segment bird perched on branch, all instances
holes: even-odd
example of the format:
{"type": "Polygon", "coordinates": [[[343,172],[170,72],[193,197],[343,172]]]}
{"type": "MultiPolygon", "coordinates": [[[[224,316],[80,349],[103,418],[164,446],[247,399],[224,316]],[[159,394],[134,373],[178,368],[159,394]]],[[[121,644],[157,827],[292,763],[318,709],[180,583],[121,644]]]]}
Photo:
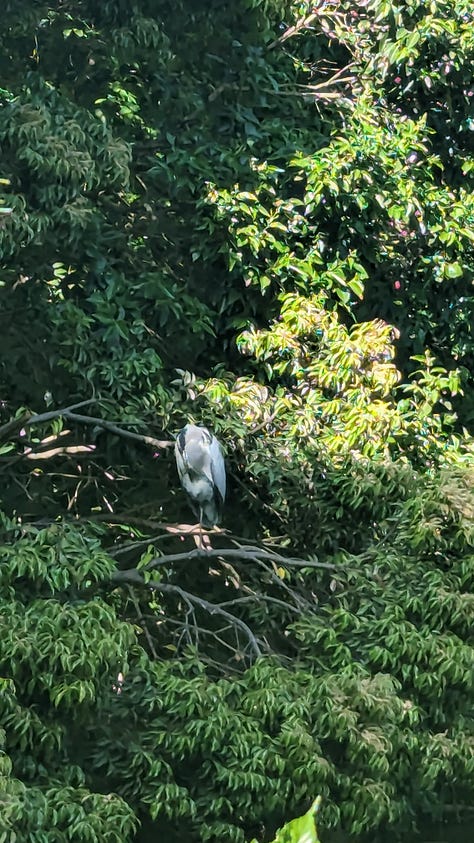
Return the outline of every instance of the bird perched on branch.
{"type": "Polygon", "coordinates": [[[188,496],[192,507],[202,526],[206,529],[210,529],[219,522],[221,508],[224,502],[226,490],[226,476],[224,460],[220,444],[216,438],[207,428],[191,424],[187,424],[178,434],[175,446],[175,454],[178,472],[181,484],[188,496]]]}

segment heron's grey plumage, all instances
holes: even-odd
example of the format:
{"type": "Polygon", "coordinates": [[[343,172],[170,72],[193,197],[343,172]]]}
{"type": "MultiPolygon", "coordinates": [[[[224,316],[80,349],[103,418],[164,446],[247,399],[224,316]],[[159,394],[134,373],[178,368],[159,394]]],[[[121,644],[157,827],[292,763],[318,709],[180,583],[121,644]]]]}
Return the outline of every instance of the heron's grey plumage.
{"type": "Polygon", "coordinates": [[[178,434],[175,447],[175,454],[179,478],[182,486],[189,498],[193,509],[203,527],[209,529],[219,522],[221,508],[224,502],[226,491],[226,476],[224,460],[220,445],[217,439],[207,428],[188,423],[178,434]]]}

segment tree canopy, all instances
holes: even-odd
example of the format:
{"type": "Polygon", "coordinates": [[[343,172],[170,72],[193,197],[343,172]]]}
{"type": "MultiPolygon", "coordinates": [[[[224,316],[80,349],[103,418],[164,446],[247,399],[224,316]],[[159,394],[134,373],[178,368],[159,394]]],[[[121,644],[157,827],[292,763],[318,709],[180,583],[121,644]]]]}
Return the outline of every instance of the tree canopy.
{"type": "Polygon", "coordinates": [[[406,833],[424,818],[468,812],[474,793],[473,671],[474,477],[473,403],[474,211],[473,103],[474,12],[468,0],[329,2],[169,0],[5,0],[0,38],[0,261],[0,459],[1,463],[0,832],[6,843],[169,840],[216,841],[270,840],[287,819],[303,814],[321,796],[318,827],[361,839],[406,833]],[[188,421],[210,426],[225,447],[230,488],[222,531],[211,533],[212,551],[199,553],[188,526],[191,516],[173,464],[174,435],[188,421]]]}

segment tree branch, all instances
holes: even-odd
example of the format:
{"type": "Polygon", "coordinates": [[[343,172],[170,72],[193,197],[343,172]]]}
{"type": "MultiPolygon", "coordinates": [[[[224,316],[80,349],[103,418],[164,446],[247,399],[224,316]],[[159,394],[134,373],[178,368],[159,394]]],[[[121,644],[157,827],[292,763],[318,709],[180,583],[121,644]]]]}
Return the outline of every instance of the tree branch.
{"type": "Polygon", "coordinates": [[[0,427],[0,440],[5,439],[13,432],[24,427],[27,423],[30,417],[28,413],[26,413],[21,416],[16,418],[10,419],[11,420],[0,427]]]}
{"type": "Polygon", "coordinates": [[[99,418],[80,415],[73,412],[66,411],[60,412],[59,410],[58,415],[71,421],[75,421],[79,423],[96,426],[122,437],[136,441],[162,449],[174,446],[175,442],[171,440],[158,440],[153,437],[136,433],[122,428],[111,422],[105,421],[99,418]]]}
{"type": "Polygon", "coordinates": [[[92,403],[96,403],[96,399],[89,399],[64,408],[33,415],[26,414],[16,419],[11,420],[0,428],[0,439],[15,430],[50,421],[58,418],[62,418],[82,424],[91,425],[115,434],[123,438],[129,439],[162,449],[174,446],[174,440],[160,440],[153,437],[137,433],[124,429],[116,424],[100,418],[83,415],[73,411],[92,403]]]}
{"type": "Polygon", "coordinates": [[[283,608],[291,613],[301,614],[301,610],[298,608],[282,600],[266,595],[260,593],[252,592],[252,595],[248,596],[239,597],[224,601],[218,604],[220,607],[237,605],[245,603],[251,603],[266,602],[281,606],[283,608]]]}
{"type": "Polygon", "coordinates": [[[243,546],[237,549],[214,549],[203,551],[199,549],[185,552],[160,556],[152,559],[144,569],[148,571],[163,565],[187,560],[200,559],[209,559],[218,557],[239,559],[244,561],[261,559],[273,562],[288,567],[311,568],[319,568],[329,570],[333,570],[343,567],[340,565],[309,560],[305,560],[283,556],[274,552],[251,546],[243,546]]]}
{"type": "Polygon", "coordinates": [[[49,411],[42,414],[32,414],[27,411],[21,416],[12,419],[0,427],[0,440],[6,437],[12,432],[37,422],[41,422],[56,418],[64,412],[83,407],[95,402],[95,399],[89,399],[71,405],[63,410],[49,411]]]}
{"type": "Polygon", "coordinates": [[[260,506],[264,509],[270,512],[282,523],[284,523],[284,520],[280,513],[270,505],[263,501],[234,473],[231,473],[232,479],[239,484],[243,490],[254,500],[256,504],[260,506]]]}
{"type": "Polygon", "coordinates": [[[284,33],[268,45],[267,50],[275,49],[274,48],[296,34],[303,29],[307,28],[318,16],[318,14],[314,12],[299,19],[296,24],[286,29],[284,33]]]}
{"type": "Polygon", "coordinates": [[[223,609],[219,604],[215,604],[208,601],[183,589],[179,586],[172,584],[155,581],[145,581],[143,575],[135,569],[124,571],[116,571],[112,577],[112,581],[118,583],[122,582],[136,584],[164,594],[169,594],[181,597],[188,605],[192,604],[206,611],[211,615],[219,615],[225,618],[235,627],[239,628],[244,632],[255,655],[258,657],[262,655],[262,651],[256,637],[250,628],[244,621],[223,609]]]}
{"type": "Polygon", "coordinates": [[[137,613],[137,620],[143,630],[148,643],[149,648],[152,655],[155,660],[159,659],[158,658],[152,639],[147,626],[146,620],[143,615],[140,608],[139,602],[135,594],[131,585],[129,585],[128,590],[136,611],[137,613]]]}
{"type": "Polygon", "coordinates": [[[272,567],[267,565],[262,559],[256,561],[258,566],[262,568],[270,578],[273,583],[288,594],[291,599],[296,603],[300,612],[303,608],[306,611],[314,611],[314,608],[308,600],[296,591],[288,586],[288,584],[280,577],[276,574],[272,567]]]}

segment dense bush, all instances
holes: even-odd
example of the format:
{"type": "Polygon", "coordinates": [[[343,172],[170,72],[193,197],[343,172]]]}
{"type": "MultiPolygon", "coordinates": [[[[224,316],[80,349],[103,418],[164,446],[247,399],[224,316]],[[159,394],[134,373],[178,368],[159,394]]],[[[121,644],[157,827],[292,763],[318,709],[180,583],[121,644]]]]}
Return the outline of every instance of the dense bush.
{"type": "Polygon", "coordinates": [[[1,682],[0,830],[5,841],[190,839],[197,841],[268,840],[287,818],[300,814],[321,793],[320,827],[356,836],[406,832],[424,816],[439,817],[471,805],[474,788],[473,685],[473,532],[472,349],[473,211],[472,102],[473,14],[467,2],[354,3],[208,2],[43,2],[5,3],[1,42],[1,368],[1,682]],[[223,532],[211,536],[213,552],[199,555],[181,522],[190,518],[173,466],[171,437],[187,418],[211,425],[225,445],[230,489],[223,532]]]}

